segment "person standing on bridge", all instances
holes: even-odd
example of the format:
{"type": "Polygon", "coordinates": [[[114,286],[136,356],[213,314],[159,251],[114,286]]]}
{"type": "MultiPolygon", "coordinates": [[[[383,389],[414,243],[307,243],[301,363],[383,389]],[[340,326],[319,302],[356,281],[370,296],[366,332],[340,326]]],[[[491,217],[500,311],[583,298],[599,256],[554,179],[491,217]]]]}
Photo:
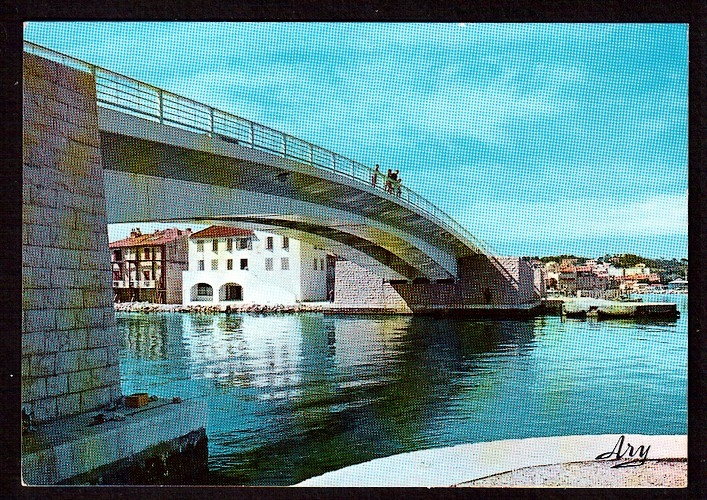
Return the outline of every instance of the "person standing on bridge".
{"type": "Polygon", "coordinates": [[[385,183],[385,191],[388,193],[392,193],[392,170],[388,169],[386,176],[385,183]]]}
{"type": "Polygon", "coordinates": [[[377,163],[376,165],[372,175],[371,181],[372,185],[375,188],[377,186],[377,182],[379,171],[379,166],[377,163]]]}
{"type": "Polygon", "coordinates": [[[397,169],[396,171],[396,181],[397,179],[396,188],[396,193],[397,197],[401,197],[401,182],[402,184],[401,176],[400,178],[397,169]]]}
{"type": "Polygon", "coordinates": [[[390,194],[394,194],[397,186],[398,172],[400,172],[396,170],[395,172],[391,172],[389,176],[390,180],[390,185],[389,190],[390,194]]]}
{"type": "Polygon", "coordinates": [[[392,174],[393,183],[391,192],[393,192],[398,196],[400,196],[401,188],[400,189],[400,184],[401,180],[399,174],[399,169],[395,169],[397,170],[392,174]]]}

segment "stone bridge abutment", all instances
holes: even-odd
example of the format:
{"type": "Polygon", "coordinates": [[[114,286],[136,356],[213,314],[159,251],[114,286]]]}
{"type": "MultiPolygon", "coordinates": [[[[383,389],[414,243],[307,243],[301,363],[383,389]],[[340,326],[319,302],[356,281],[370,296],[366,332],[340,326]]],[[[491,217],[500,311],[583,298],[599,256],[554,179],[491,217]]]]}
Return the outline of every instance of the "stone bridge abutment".
{"type": "Polygon", "coordinates": [[[60,483],[107,483],[118,477],[121,484],[160,482],[164,478],[145,475],[149,463],[166,458],[165,472],[183,471],[178,481],[195,483],[202,480],[207,464],[204,404],[192,400],[178,405],[153,404],[137,415],[127,413],[125,406],[116,407],[128,416],[91,427],[96,414],[116,405],[121,399],[118,334],[113,304],[104,183],[94,75],[24,52],[23,123],[22,282],[22,397],[23,415],[22,478],[25,485],[44,485],[60,483]]]}
{"type": "Polygon", "coordinates": [[[118,340],[113,309],[104,190],[94,81],[91,74],[78,71],[30,54],[25,54],[24,66],[23,125],[22,332],[22,401],[40,422],[100,408],[121,396],[118,362],[118,340]]]}

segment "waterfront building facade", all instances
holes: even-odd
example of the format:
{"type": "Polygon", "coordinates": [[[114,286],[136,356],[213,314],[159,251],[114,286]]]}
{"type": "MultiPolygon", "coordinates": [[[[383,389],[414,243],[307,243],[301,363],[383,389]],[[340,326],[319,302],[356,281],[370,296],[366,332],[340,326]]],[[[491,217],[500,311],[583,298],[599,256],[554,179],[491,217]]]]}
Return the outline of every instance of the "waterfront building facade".
{"type": "Polygon", "coordinates": [[[575,285],[578,294],[585,297],[589,297],[602,298],[611,287],[611,281],[607,271],[604,267],[600,266],[595,262],[587,262],[584,266],[575,266],[576,278],[575,285]]]}
{"type": "Polygon", "coordinates": [[[110,243],[114,301],[118,302],[133,301],[144,301],[157,303],[178,304],[182,302],[182,272],[188,268],[187,253],[187,244],[191,229],[182,230],[174,228],[156,231],[151,234],[142,234],[139,228],[132,230],[129,237],[110,243]]]}
{"type": "Polygon", "coordinates": [[[559,290],[559,264],[555,261],[550,261],[545,264],[545,273],[546,289],[549,290],[555,291],[555,292],[559,290]]]}
{"type": "Polygon", "coordinates": [[[325,251],[303,242],[274,234],[235,227],[211,226],[188,237],[188,251],[189,269],[183,273],[182,286],[183,304],[190,305],[210,303],[225,304],[272,304],[291,305],[305,301],[327,301],[327,270],[331,262],[325,251]]]}
{"type": "Polygon", "coordinates": [[[560,264],[558,272],[559,276],[558,281],[558,289],[566,295],[575,295],[577,290],[576,277],[577,279],[576,266],[575,268],[576,259],[563,259],[560,264]]]}

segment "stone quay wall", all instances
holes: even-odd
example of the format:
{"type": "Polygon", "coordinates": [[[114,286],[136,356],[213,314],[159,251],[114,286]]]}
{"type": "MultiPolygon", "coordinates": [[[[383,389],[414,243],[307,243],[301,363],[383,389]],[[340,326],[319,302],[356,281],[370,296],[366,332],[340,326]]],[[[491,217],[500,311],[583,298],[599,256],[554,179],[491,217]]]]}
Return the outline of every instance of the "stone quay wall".
{"type": "Polygon", "coordinates": [[[35,421],[42,422],[98,408],[121,397],[118,359],[118,340],[113,309],[104,187],[94,77],[88,74],[24,52],[23,125],[22,333],[22,405],[34,413],[35,421]]]}
{"type": "Polygon", "coordinates": [[[390,283],[385,283],[381,277],[351,261],[339,260],[335,263],[334,307],[343,307],[353,310],[379,310],[389,312],[411,313],[412,312],[405,301],[390,283]]]}
{"type": "Polygon", "coordinates": [[[208,485],[208,441],[205,429],[202,427],[183,436],[152,446],[137,454],[57,483],[63,485],[208,485]]]}
{"type": "Polygon", "coordinates": [[[476,305],[495,307],[520,306],[532,302],[535,298],[533,292],[534,272],[529,263],[517,257],[496,257],[506,272],[499,270],[498,265],[481,255],[476,257],[463,259],[459,261],[460,277],[453,283],[387,283],[377,275],[350,261],[337,261],[336,266],[335,298],[334,307],[353,310],[362,310],[391,311],[403,313],[422,313],[456,308],[463,309],[467,306],[476,305]]]}

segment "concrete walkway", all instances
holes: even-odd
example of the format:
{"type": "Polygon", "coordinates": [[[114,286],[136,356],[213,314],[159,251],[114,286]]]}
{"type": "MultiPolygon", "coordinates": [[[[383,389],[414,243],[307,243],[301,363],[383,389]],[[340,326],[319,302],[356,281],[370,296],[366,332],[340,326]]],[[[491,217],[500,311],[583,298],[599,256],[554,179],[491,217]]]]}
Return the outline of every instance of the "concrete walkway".
{"type": "Polygon", "coordinates": [[[22,480],[24,485],[38,486],[55,484],[131,457],[154,446],[175,440],[207,425],[206,403],[201,398],[174,403],[167,399],[160,399],[138,409],[122,407],[117,412],[95,411],[81,414],[38,425],[35,431],[22,436],[22,480]],[[122,415],[121,420],[111,420],[99,425],[90,425],[99,412],[109,416],[122,415]]]}
{"type": "Polygon", "coordinates": [[[648,487],[674,487],[687,486],[687,435],[652,436],[648,435],[625,435],[611,434],[519,439],[459,445],[452,447],[423,450],[386,457],[351,466],[308,479],[294,486],[327,487],[439,487],[462,486],[517,486],[648,487]],[[630,451],[638,458],[641,453],[647,460],[642,466],[613,468],[615,464],[628,462],[630,451]],[[597,456],[614,451],[624,457],[620,460],[596,460],[597,456]],[[498,480],[489,480],[484,483],[475,481],[494,475],[498,480]],[[511,471],[517,471],[515,478],[499,476],[511,471]]]}

